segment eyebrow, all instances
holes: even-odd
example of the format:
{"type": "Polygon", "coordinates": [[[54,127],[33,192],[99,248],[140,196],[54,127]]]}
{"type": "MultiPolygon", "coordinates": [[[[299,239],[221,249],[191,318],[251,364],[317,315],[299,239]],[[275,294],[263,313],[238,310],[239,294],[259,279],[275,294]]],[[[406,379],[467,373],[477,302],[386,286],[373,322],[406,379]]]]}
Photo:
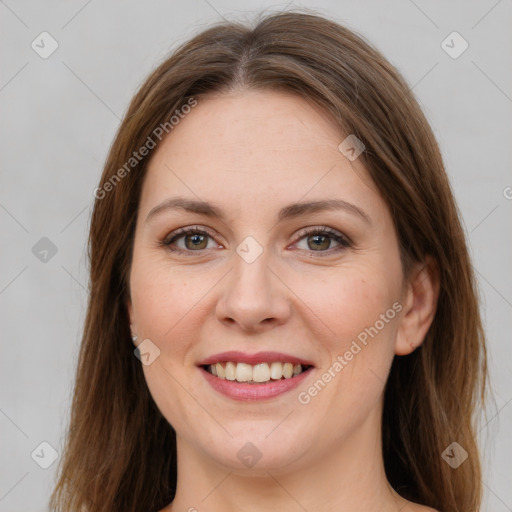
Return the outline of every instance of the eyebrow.
{"type": "MultiPolygon", "coordinates": [[[[314,201],[294,203],[284,207],[279,212],[277,218],[277,222],[298,217],[302,215],[325,211],[329,211],[343,210],[359,217],[367,223],[371,225],[371,220],[369,216],[366,212],[355,205],[340,199],[327,199],[314,201]]],[[[157,215],[170,210],[182,209],[188,212],[204,215],[208,217],[215,218],[225,221],[225,216],[221,209],[208,202],[178,197],[174,197],[166,200],[151,209],[146,218],[146,223],[157,215]]]]}

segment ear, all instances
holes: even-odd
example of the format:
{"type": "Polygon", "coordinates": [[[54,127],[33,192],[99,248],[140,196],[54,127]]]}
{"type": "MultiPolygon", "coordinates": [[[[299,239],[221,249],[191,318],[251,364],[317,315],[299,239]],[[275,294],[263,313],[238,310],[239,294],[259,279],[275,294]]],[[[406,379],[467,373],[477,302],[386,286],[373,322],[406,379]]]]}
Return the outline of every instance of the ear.
{"type": "Polygon", "coordinates": [[[398,329],[395,344],[395,355],[407,355],[413,352],[418,346],[422,344],[435,315],[439,293],[439,279],[437,269],[432,259],[428,257],[425,263],[417,264],[412,270],[406,283],[405,294],[403,301],[404,308],[398,329]]]}
{"type": "Polygon", "coordinates": [[[136,339],[133,339],[133,335],[137,335],[137,326],[136,326],[134,317],[133,308],[131,301],[132,300],[128,297],[125,302],[125,304],[130,324],[130,333],[132,337],[132,341],[135,343],[136,339]]]}

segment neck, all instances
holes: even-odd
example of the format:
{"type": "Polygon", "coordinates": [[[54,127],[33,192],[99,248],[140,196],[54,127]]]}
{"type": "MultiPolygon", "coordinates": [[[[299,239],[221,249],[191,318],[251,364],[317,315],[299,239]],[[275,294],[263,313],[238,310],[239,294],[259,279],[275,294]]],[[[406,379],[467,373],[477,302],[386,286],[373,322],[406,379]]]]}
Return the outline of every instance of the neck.
{"type": "Polygon", "coordinates": [[[329,445],[325,451],[319,450],[308,462],[293,468],[279,468],[257,469],[257,465],[249,471],[242,471],[224,466],[198,450],[181,437],[177,437],[178,463],[178,482],[176,495],[172,505],[165,512],[189,511],[206,512],[261,512],[271,510],[294,512],[301,510],[341,511],[346,512],[397,512],[406,502],[389,485],[385,473],[382,455],[380,410],[376,409],[348,438],[339,441],[337,446],[329,445]]]}

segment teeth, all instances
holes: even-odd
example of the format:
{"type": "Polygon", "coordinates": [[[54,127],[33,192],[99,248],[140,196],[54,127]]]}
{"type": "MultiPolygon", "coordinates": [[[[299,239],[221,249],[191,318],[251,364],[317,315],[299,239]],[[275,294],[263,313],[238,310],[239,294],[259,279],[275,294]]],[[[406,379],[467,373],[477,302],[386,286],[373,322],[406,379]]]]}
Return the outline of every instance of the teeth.
{"type": "Polygon", "coordinates": [[[271,376],[269,367],[267,363],[256,364],[252,369],[252,379],[256,382],[264,382],[269,381],[271,376]]]}
{"type": "Polygon", "coordinates": [[[232,381],[252,383],[263,383],[272,380],[289,379],[302,373],[303,369],[301,364],[294,365],[291,363],[272,362],[269,367],[269,363],[261,363],[254,365],[244,363],[226,362],[208,366],[208,371],[219,378],[232,381]]]}
{"type": "MultiPolygon", "coordinates": [[[[210,365],[210,368],[216,367],[216,372],[214,375],[218,376],[220,378],[225,379],[225,370],[220,363],[215,364],[217,365],[210,365]]],[[[213,370],[212,373],[213,375],[213,370]]]]}
{"type": "Polygon", "coordinates": [[[291,378],[293,374],[293,364],[289,363],[285,363],[283,366],[283,376],[286,378],[291,378]]]}
{"type": "Polygon", "coordinates": [[[227,362],[225,368],[225,378],[228,380],[234,381],[236,378],[236,364],[232,362],[227,362]]]}
{"type": "Polygon", "coordinates": [[[251,365],[243,363],[238,363],[236,366],[236,380],[239,382],[246,382],[250,380],[252,380],[252,375],[253,373],[251,365]]]}
{"type": "Polygon", "coordinates": [[[282,363],[278,362],[273,362],[271,365],[270,370],[272,380],[273,379],[281,379],[282,375],[283,366],[282,363]]]}

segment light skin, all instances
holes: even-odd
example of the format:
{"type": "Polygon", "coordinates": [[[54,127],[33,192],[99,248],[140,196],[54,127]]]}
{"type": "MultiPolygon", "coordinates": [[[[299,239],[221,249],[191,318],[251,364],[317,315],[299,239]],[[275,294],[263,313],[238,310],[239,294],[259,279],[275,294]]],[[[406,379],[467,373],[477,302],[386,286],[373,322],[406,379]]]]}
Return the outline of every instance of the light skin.
{"type": "Polygon", "coordinates": [[[211,512],[309,511],[406,512],[431,510],[401,498],[390,486],[385,475],[380,440],[383,391],[393,358],[410,354],[422,343],[434,315],[439,288],[435,278],[419,263],[404,280],[397,237],[390,212],[360,160],[349,161],[337,148],[345,137],[327,116],[300,97],[279,92],[242,90],[198,99],[198,105],[176,126],[154,154],[148,168],[140,200],[130,280],[129,318],[139,341],[148,339],[160,349],[160,356],[142,369],[154,401],[177,433],[178,483],[175,501],[163,510],[211,512]],[[260,402],[240,402],[220,394],[208,384],[196,362],[228,349],[246,352],[279,351],[312,361],[315,367],[299,388],[260,402]],[[344,354],[365,328],[372,326],[397,303],[403,307],[368,342],[307,404],[299,403],[298,394],[307,390],[344,354]],[[353,207],[303,214],[277,221],[279,210],[292,203],[340,198],[353,207]],[[224,213],[224,220],[178,209],[163,209],[147,218],[152,209],[175,196],[211,203],[224,213]],[[161,244],[176,229],[190,226],[209,233],[199,243],[192,233],[175,240],[171,247],[185,252],[178,253],[161,244]],[[250,264],[236,252],[237,246],[251,235],[263,252],[250,264]],[[262,455],[254,467],[247,467],[236,455],[250,441],[262,455]],[[329,228],[349,241],[348,246],[325,234],[302,234],[305,228],[329,228]]]}

